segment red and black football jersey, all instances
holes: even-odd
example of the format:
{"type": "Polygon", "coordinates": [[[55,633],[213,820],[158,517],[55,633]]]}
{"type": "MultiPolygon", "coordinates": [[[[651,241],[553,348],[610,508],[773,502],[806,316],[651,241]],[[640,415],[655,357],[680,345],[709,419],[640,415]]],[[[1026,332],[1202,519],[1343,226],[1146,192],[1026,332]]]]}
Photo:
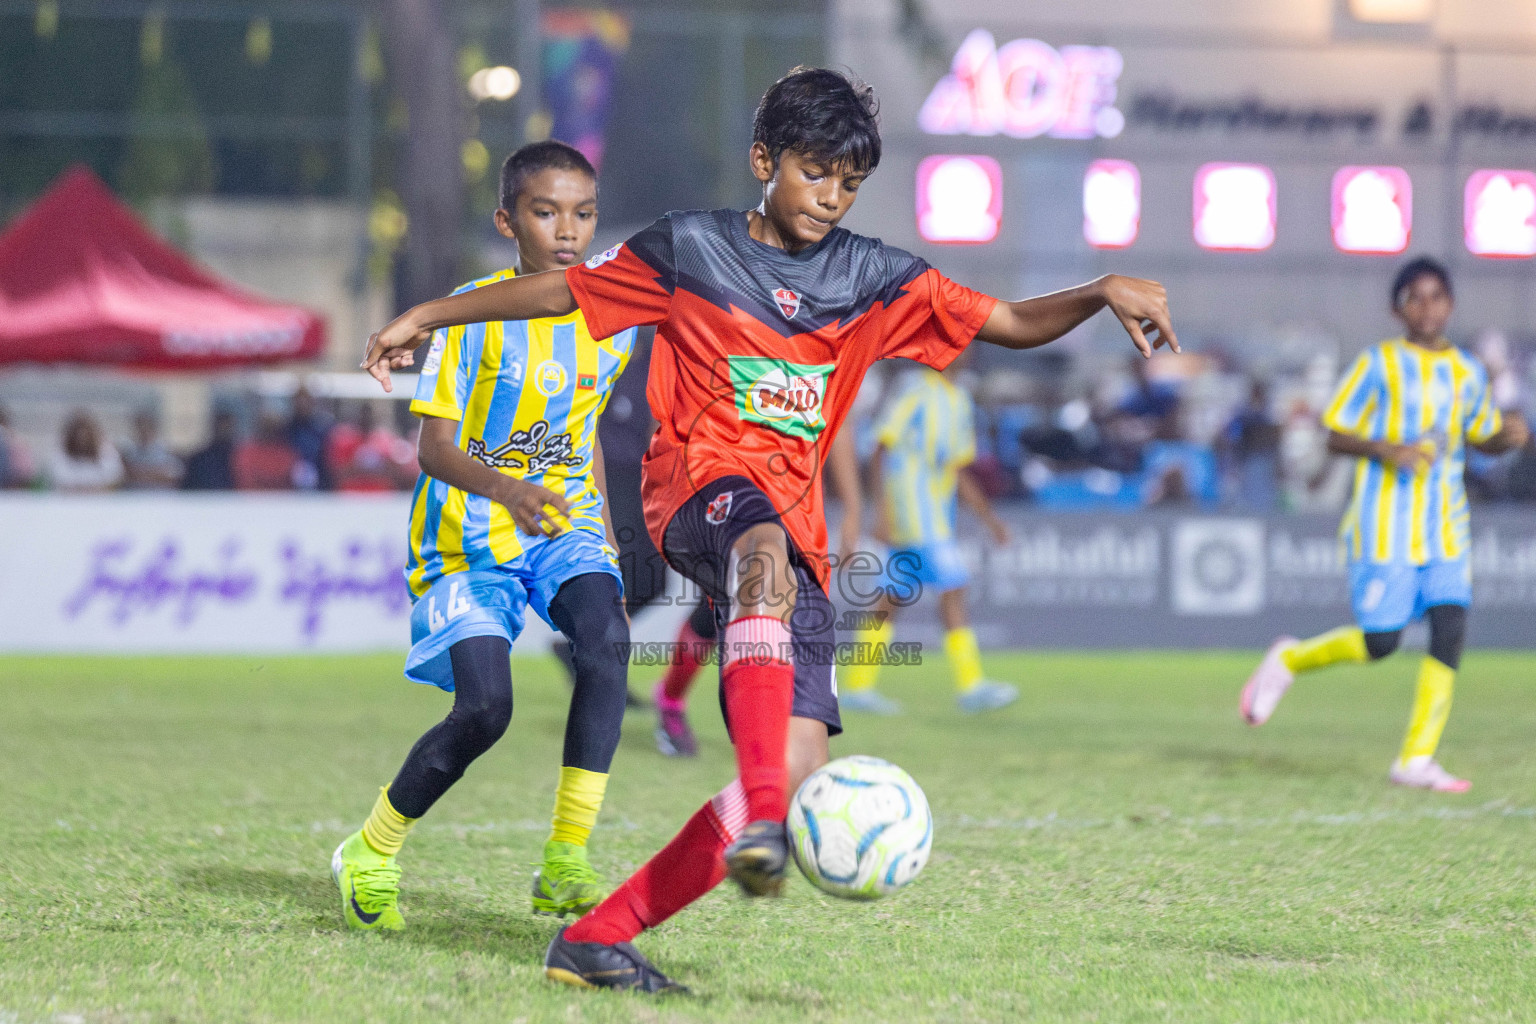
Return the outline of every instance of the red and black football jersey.
{"type": "Polygon", "coordinates": [[[642,490],[647,526],[658,547],[674,511],[705,484],[724,475],[746,475],[774,501],[796,546],[826,584],[827,539],[821,489],[822,458],[874,360],[903,357],[941,369],[971,342],[997,300],[954,283],[912,254],[839,228],[813,246],[794,254],[752,239],[744,212],[723,211],[670,213],[626,242],[566,271],[567,280],[594,337],[608,337],[635,325],[658,325],[646,395],[659,427],[645,456],[642,490]]]}

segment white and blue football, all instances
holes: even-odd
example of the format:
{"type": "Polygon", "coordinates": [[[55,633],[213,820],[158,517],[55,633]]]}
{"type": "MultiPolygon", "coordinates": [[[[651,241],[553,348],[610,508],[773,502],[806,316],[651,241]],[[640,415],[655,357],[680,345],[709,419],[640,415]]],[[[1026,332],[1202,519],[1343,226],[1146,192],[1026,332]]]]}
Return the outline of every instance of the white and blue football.
{"type": "Polygon", "coordinates": [[[851,755],[828,763],[807,777],[791,801],[787,822],[796,863],[809,881],[832,896],[855,899],[875,899],[894,893],[913,881],[930,857],[933,833],[932,817],[924,792],[905,770],[880,758],[851,755]]]}

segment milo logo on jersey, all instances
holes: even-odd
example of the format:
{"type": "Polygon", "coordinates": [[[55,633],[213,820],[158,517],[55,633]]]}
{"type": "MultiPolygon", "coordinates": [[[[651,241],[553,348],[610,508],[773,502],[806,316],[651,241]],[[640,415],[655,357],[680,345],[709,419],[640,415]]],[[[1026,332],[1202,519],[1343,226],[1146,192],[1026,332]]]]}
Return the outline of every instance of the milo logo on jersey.
{"type": "Polygon", "coordinates": [[[729,361],[731,379],[738,414],[742,420],[762,424],[788,436],[815,439],[826,426],[823,409],[828,379],[834,364],[800,364],[778,359],[762,357],[730,356],[729,361]]]}

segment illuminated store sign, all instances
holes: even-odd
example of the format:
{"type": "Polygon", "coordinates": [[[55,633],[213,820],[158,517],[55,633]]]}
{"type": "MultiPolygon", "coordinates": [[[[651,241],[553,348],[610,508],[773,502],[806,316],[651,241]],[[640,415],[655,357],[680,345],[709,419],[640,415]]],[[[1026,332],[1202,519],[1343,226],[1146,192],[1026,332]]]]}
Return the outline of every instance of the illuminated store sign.
{"type": "Polygon", "coordinates": [[[1466,184],[1464,204],[1465,245],[1470,252],[1479,256],[1521,258],[1536,255],[1536,173],[1520,170],[1479,170],[1470,176],[1466,184]]]}
{"type": "Polygon", "coordinates": [[[1404,168],[1389,166],[1367,167],[1351,166],[1340,169],[1333,178],[1331,223],[1334,242],[1338,250],[1349,253],[1378,254],[1396,254],[1406,250],[1410,242],[1412,219],[1411,180],[1404,168]]]}
{"type": "Polygon", "coordinates": [[[997,236],[1002,212],[1002,171],[997,161],[989,157],[974,155],[941,155],[925,158],[918,166],[916,215],[920,236],[929,242],[978,244],[990,242],[997,236]]]}
{"type": "Polygon", "coordinates": [[[1105,159],[1092,162],[1085,173],[1083,192],[1084,236],[1086,241],[1095,248],[1114,249],[1130,246],[1138,236],[1141,205],[1139,172],[1135,164],[1126,161],[1105,159]]]}
{"type": "Polygon", "coordinates": [[[1261,165],[1222,163],[1207,163],[1196,172],[1194,195],[1194,238],[1201,248],[1224,251],[1257,251],[1269,248],[1274,242],[1277,209],[1275,179],[1271,169],[1261,165]]]}
{"type": "Polygon", "coordinates": [[[1123,61],[1119,51],[1108,47],[1066,46],[1058,49],[1036,39],[1019,39],[998,47],[991,33],[980,28],[969,33],[954,57],[951,72],[938,82],[919,111],[919,127],[931,134],[1007,135],[1019,138],[1052,137],[1085,139],[1118,136],[1126,124],[1123,114],[1113,106],[1123,61]]]}

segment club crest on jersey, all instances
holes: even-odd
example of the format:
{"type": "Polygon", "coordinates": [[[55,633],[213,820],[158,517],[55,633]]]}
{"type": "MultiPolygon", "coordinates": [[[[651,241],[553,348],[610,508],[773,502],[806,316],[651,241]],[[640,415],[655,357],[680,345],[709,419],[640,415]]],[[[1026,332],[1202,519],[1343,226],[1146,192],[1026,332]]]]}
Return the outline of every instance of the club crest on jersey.
{"type": "Polygon", "coordinates": [[[726,491],[718,495],[705,507],[705,518],[708,523],[719,526],[724,523],[728,517],[731,509],[734,491],[726,491]]]}
{"type": "Polygon", "coordinates": [[[793,319],[800,307],[800,297],[792,290],[786,287],[780,287],[773,292],[773,296],[784,316],[788,319],[793,319]]]}
{"type": "Polygon", "coordinates": [[[612,260],[618,256],[622,247],[622,243],[610,248],[599,254],[592,257],[585,262],[585,266],[589,269],[595,270],[605,263],[612,260]]]}
{"type": "Polygon", "coordinates": [[[543,362],[537,367],[533,378],[536,389],[546,397],[553,397],[565,389],[567,378],[564,366],[556,360],[551,359],[543,362]]]}

